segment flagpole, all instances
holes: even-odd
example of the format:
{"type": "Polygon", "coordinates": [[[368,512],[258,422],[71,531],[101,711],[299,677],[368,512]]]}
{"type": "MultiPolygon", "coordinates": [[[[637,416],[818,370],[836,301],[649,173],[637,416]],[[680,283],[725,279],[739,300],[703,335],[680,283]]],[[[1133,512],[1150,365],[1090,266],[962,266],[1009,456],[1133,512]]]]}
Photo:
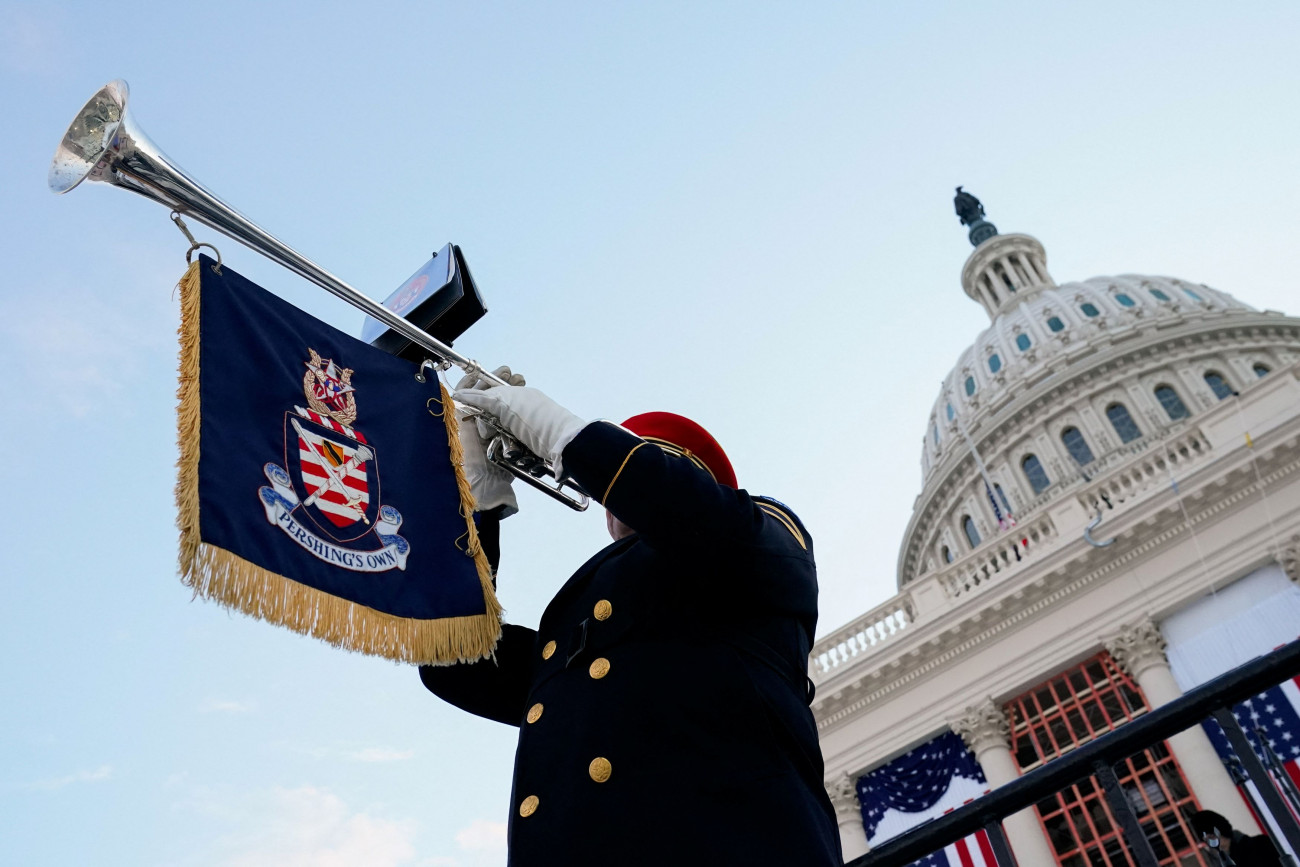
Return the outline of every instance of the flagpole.
{"type": "Polygon", "coordinates": [[[986,488],[986,492],[998,520],[998,527],[1003,533],[1016,524],[1013,512],[1009,503],[999,487],[992,481],[987,468],[980,455],[960,416],[955,419],[959,431],[968,448],[986,488]],[[1005,509],[1005,520],[1001,514],[1001,509],[1005,509]],[[1002,502],[1000,508],[997,500],[1000,496],[1002,502]]]}
{"type": "Polygon", "coordinates": [[[967,445],[982,478],[991,493],[995,490],[994,485],[989,475],[987,468],[978,452],[972,439],[966,429],[959,415],[956,419],[958,429],[967,445]]]}

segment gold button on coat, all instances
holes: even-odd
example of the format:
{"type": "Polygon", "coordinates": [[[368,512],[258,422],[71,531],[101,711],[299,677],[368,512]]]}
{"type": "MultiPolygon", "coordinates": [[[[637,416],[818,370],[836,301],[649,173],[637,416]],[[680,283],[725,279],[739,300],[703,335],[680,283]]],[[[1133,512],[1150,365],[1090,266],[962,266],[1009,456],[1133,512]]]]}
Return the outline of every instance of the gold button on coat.
{"type": "Polygon", "coordinates": [[[534,795],[530,795],[521,802],[519,809],[520,816],[526,818],[535,813],[539,805],[539,798],[534,795]]]}
{"type": "Polygon", "coordinates": [[[555,641],[551,640],[545,644],[542,650],[542,655],[543,659],[549,659],[554,653],[557,646],[555,641]]]}
{"type": "Polygon", "coordinates": [[[603,783],[610,779],[612,772],[612,765],[606,758],[600,757],[596,757],[589,765],[589,774],[592,780],[598,783],[603,783]]]}
{"type": "Polygon", "coordinates": [[[589,674],[594,679],[600,679],[606,676],[610,669],[610,663],[608,659],[601,657],[594,660],[589,667],[589,674]]]}
{"type": "Polygon", "coordinates": [[[602,599],[595,604],[593,614],[598,621],[603,621],[609,619],[612,614],[612,605],[608,600],[602,599]]]}
{"type": "Polygon", "coordinates": [[[528,723],[535,723],[542,716],[544,708],[542,703],[536,703],[528,710],[526,718],[528,723]]]}

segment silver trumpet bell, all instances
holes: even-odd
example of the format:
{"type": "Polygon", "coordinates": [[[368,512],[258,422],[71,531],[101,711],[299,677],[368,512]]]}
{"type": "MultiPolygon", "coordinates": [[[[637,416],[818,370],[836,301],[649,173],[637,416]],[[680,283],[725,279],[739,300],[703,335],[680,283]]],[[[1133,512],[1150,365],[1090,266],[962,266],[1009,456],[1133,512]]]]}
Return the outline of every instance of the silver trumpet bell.
{"type": "MultiPolygon", "coordinates": [[[[99,90],[76,115],[58,146],[48,173],[49,188],[56,193],[67,193],[86,180],[106,183],[131,191],[162,204],[178,214],[188,216],[245,245],[354,306],[426,349],[432,356],[501,386],[506,383],[431,335],[349,285],[254,224],[191,177],[162,152],[135,122],[128,108],[129,88],[124,80],[114,80],[99,90]]],[[[577,511],[587,509],[589,497],[570,482],[559,480],[550,464],[532,453],[497,424],[490,425],[499,432],[487,448],[492,460],[511,474],[577,511]]]]}

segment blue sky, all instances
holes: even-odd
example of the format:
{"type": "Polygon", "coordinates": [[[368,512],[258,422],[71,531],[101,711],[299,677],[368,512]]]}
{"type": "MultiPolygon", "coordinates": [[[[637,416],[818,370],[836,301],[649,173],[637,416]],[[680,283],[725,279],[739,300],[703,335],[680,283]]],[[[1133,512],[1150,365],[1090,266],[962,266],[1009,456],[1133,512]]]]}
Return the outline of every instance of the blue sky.
{"type": "MultiPolygon", "coordinates": [[[[789,502],[817,539],[824,633],[893,594],[898,544],[920,485],[919,452],[928,412],[945,372],[988,320],[958,283],[969,245],[950,207],[954,185],[976,192],[999,228],[1038,236],[1058,282],[1120,272],[1172,275],[1213,285],[1257,307],[1298,312],[1300,165],[1300,8],[1288,3],[543,4],[137,3],[128,7],[0,0],[0,97],[7,155],[0,191],[0,393],[9,421],[2,476],[4,713],[0,720],[0,861],[26,865],[181,865],[185,867],[482,867],[501,864],[514,730],[463,715],[424,693],[412,669],[350,654],[191,599],[176,578],[173,488],[176,301],[185,245],[162,207],[100,185],[55,198],[44,189],[47,160],[76,109],[108,79],[128,79],[138,121],[176,161],[254,220],[354,285],[382,298],[447,240],[462,244],[492,311],[457,346],[488,364],[509,363],[580,415],[617,418],[663,408],[701,419],[728,448],[744,486],[789,502]]],[[[506,524],[500,594],[512,621],[533,625],[552,592],[605,538],[601,514],[575,516],[525,491],[522,512],[506,524]]],[[[361,314],[225,239],[203,231],[234,268],[323,319],[357,334],[361,314]]]]}

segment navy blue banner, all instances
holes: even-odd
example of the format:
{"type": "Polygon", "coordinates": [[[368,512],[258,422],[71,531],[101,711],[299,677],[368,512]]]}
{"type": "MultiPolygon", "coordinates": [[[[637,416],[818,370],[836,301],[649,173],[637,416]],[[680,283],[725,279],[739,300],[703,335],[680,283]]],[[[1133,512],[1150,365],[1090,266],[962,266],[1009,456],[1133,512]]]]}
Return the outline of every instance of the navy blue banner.
{"type": "Polygon", "coordinates": [[[418,383],[415,365],[374,348],[306,314],[205,256],[182,283],[181,470],[177,496],[181,512],[183,578],[204,596],[351,649],[418,663],[476,659],[490,653],[499,633],[499,610],[473,526],[467,490],[457,466],[459,455],[450,400],[434,377],[418,383]]]}

